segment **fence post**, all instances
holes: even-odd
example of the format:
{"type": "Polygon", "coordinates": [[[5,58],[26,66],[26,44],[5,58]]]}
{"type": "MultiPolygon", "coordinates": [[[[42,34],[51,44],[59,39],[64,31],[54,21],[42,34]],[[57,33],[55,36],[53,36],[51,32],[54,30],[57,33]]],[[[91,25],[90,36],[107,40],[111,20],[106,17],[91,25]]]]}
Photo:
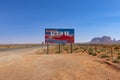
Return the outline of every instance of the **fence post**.
{"type": "Polygon", "coordinates": [[[97,46],[95,44],[95,55],[97,52],[97,46]]]}
{"type": "Polygon", "coordinates": [[[88,50],[89,44],[86,44],[86,51],[88,54],[88,50]]]}
{"type": "Polygon", "coordinates": [[[86,45],[86,52],[87,50],[87,43],[86,45]]]}
{"type": "Polygon", "coordinates": [[[111,61],[113,61],[113,48],[111,46],[111,61]]]}

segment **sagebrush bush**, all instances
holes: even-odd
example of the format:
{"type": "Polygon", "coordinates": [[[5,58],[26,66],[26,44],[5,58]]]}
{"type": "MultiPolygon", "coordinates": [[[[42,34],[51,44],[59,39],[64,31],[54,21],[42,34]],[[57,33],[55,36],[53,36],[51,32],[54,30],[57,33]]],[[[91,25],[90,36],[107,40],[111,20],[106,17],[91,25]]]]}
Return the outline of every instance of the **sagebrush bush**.
{"type": "Polygon", "coordinates": [[[88,50],[88,53],[93,56],[97,56],[97,54],[93,52],[95,51],[91,48],[88,50]]]}
{"type": "Polygon", "coordinates": [[[116,57],[119,59],[120,59],[120,56],[116,57]]]}
{"type": "Polygon", "coordinates": [[[120,49],[119,47],[115,47],[114,49],[118,50],[119,49],[120,49]]]}
{"type": "Polygon", "coordinates": [[[115,63],[120,63],[120,61],[117,59],[116,59],[111,62],[115,63]]]}
{"type": "Polygon", "coordinates": [[[68,48],[64,48],[65,51],[70,50],[68,48]]]}
{"type": "Polygon", "coordinates": [[[97,49],[97,53],[100,53],[99,49],[98,51],[97,49]]]}
{"type": "Polygon", "coordinates": [[[117,54],[120,55],[120,53],[117,54]]]}
{"type": "Polygon", "coordinates": [[[98,57],[103,58],[108,58],[110,57],[106,54],[102,54],[98,57]]]}
{"type": "Polygon", "coordinates": [[[74,48],[74,51],[78,50],[80,48],[74,48]]]}

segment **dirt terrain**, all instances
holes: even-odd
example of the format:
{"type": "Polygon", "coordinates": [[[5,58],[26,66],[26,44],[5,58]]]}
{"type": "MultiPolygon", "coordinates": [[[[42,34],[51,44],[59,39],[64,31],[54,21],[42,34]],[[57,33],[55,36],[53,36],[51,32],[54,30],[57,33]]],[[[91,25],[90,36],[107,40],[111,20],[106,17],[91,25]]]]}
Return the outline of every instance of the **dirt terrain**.
{"type": "Polygon", "coordinates": [[[104,58],[103,60],[93,56],[88,55],[85,53],[77,53],[69,54],[71,53],[65,54],[36,54],[38,48],[34,49],[31,49],[17,50],[0,52],[0,80],[120,80],[120,69],[119,65],[114,64],[109,62],[104,61],[104,58]]]}

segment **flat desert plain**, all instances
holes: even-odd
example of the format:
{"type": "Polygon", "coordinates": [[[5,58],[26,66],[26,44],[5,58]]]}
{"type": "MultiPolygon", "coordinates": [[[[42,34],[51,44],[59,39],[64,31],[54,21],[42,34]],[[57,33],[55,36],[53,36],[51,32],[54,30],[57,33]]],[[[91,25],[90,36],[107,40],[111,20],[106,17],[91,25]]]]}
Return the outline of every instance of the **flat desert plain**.
{"type": "Polygon", "coordinates": [[[117,64],[105,61],[104,60],[94,56],[91,56],[85,53],[75,53],[69,54],[71,53],[63,54],[36,54],[37,51],[41,49],[37,48],[28,48],[30,49],[25,49],[6,51],[1,51],[0,54],[0,80],[120,80],[120,69],[119,64],[117,64]]]}

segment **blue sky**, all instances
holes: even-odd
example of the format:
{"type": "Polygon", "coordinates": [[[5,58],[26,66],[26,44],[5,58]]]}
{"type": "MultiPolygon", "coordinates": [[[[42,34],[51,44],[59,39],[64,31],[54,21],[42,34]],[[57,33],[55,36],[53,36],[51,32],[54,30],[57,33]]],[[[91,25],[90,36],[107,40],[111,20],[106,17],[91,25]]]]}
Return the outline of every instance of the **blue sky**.
{"type": "Polygon", "coordinates": [[[22,43],[42,43],[40,42],[44,41],[44,32],[45,28],[74,28],[75,30],[75,41],[78,42],[86,42],[91,40],[91,38],[96,37],[100,37],[106,35],[106,36],[110,36],[113,38],[120,39],[120,0],[0,0],[0,44],[22,43]]]}

